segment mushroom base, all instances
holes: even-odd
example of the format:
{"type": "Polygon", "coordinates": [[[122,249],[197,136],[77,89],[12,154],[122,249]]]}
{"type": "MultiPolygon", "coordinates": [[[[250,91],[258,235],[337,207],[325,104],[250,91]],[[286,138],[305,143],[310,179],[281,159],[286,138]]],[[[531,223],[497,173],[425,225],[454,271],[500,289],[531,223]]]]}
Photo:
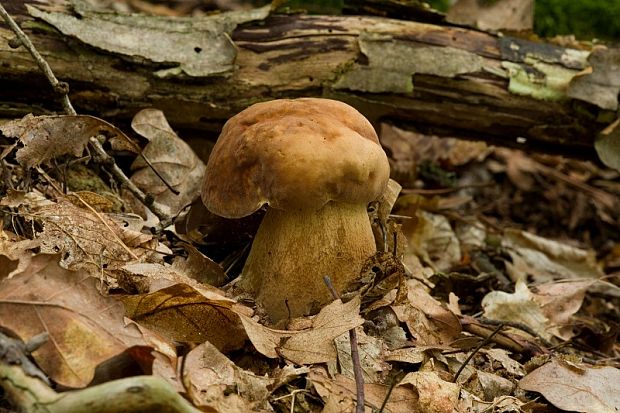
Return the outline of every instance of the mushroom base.
{"type": "Polygon", "coordinates": [[[285,211],[269,208],[259,228],[238,284],[241,289],[253,295],[259,305],[263,306],[273,323],[284,319],[316,313],[325,304],[333,300],[323,280],[324,275],[329,275],[337,292],[342,293],[349,283],[359,278],[361,269],[366,259],[376,252],[375,242],[365,205],[358,205],[330,202],[319,210],[285,211]]]}

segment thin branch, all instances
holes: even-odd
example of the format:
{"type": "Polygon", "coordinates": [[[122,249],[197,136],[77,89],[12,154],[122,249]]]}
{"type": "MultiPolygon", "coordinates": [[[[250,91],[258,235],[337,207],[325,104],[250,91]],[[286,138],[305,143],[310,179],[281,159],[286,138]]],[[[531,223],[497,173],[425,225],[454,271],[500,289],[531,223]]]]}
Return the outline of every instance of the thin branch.
{"type": "Polygon", "coordinates": [[[159,227],[163,229],[172,223],[173,219],[164,211],[162,206],[153,200],[152,197],[143,192],[130,180],[118,166],[112,156],[111,156],[105,151],[96,137],[90,137],[90,143],[96,154],[99,158],[102,164],[107,165],[114,177],[117,179],[143,204],[153,212],[160,220],[159,227]]]}
{"type": "MultiPolygon", "coordinates": [[[[78,115],[71,103],[68,95],[69,87],[66,82],[60,82],[55,76],[51,68],[47,62],[37,50],[28,37],[0,3],[0,14],[16,35],[20,43],[24,45],[48,80],[54,91],[61,96],[61,100],[65,113],[69,115],[78,115]]],[[[98,139],[91,137],[89,142],[95,151],[104,162],[111,167],[112,173],[135,197],[155,214],[159,218],[160,222],[157,230],[162,230],[168,226],[173,222],[174,218],[169,216],[163,209],[163,207],[157,203],[149,196],[143,193],[124,173],[116,164],[115,159],[106,153],[98,139]]],[[[152,170],[153,169],[156,174],[170,189],[173,193],[178,194],[178,192],[172,188],[155,169],[146,158],[143,157],[152,170]]]]}
{"type": "Polygon", "coordinates": [[[477,347],[473,350],[462,364],[456,373],[452,382],[456,383],[459,376],[464,369],[478,351],[485,345],[490,342],[493,337],[504,327],[504,324],[499,324],[495,330],[487,337],[479,343],[477,347]]]}
{"type": "Polygon", "coordinates": [[[512,327],[523,331],[529,334],[534,337],[538,338],[544,346],[549,348],[553,346],[551,343],[530,327],[523,323],[506,320],[499,320],[484,318],[482,317],[478,319],[482,323],[490,325],[500,325],[512,327]]]}
{"type": "Polygon", "coordinates": [[[388,389],[381,406],[377,413],[383,413],[389,399],[397,382],[397,380],[393,378],[390,382],[388,389]]]}
{"type": "MultiPolygon", "coordinates": [[[[359,357],[358,342],[355,328],[349,330],[349,335],[351,350],[351,356],[356,386],[356,396],[357,400],[356,407],[356,413],[364,413],[365,396],[364,391],[364,383],[362,369],[359,357]]],[[[329,276],[323,276],[324,282],[335,300],[340,298],[338,293],[333,285],[329,276]]]]}
{"type": "Polygon", "coordinates": [[[179,196],[180,192],[171,186],[171,185],[161,174],[155,167],[148,158],[144,155],[143,151],[139,151],[139,156],[144,160],[147,165],[160,180],[173,194],[179,196]]]}

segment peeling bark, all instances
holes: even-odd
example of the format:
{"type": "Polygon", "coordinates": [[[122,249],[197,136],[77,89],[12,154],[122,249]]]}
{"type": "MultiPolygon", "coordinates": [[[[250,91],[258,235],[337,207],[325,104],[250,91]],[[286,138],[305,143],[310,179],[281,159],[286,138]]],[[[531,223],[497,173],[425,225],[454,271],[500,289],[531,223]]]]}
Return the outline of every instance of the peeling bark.
{"type": "MultiPolygon", "coordinates": [[[[598,133],[615,120],[617,110],[599,108],[593,103],[567,97],[573,77],[590,66],[588,52],[491,34],[469,29],[366,16],[327,16],[277,15],[237,26],[229,35],[237,51],[233,66],[218,75],[197,77],[171,71],[178,63],[150,61],[127,52],[105,51],[59,32],[27,16],[19,1],[10,0],[7,8],[20,16],[34,43],[48,60],[58,78],[71,84],[71,101],[79,112],[98,115],[114,122],[130,119],[140,109],[151,106],[161,109],[176,128],[193,130],[201,134],[216,134],[225,120],[252,103],[282,97],[319,96],[338,99],[353,105],[374,122],[388,122],[427,134],[482,140],[509,146],[520,146],[516,138],[526,138],[526,148],[583,157],[595,157],[593,143],[598,133]]],[[[0,117],[15,118],[30,112],[41,114],[60,109],[51,91],[29,55],[23,48],[12,49],[7,43],[14,35],[4,26],[0,26],[0,117]]],[[[204,59],[211,58],[203,47],[194,52],[204,54],[204,59]]],[[[613,91],[614,85],[596,85],[613,91]]],[[[580,91],[579,98],[588,100],[587,95],[580,91]]]]}

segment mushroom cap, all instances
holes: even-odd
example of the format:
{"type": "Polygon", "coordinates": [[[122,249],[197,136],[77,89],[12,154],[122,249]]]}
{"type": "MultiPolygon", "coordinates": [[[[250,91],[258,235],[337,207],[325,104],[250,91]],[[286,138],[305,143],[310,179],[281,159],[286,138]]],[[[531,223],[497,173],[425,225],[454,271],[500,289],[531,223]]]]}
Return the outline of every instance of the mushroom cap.
{"type": "Polygon", "coordinates": [[[276,209],[319,209],[330,201],[349,203],[369,203],[383,192],[389,177],[389,163],[373,127],[365,117],[349,105],[335,100],[314,98],[276,100],[255,104],[236,115],[226,122],[209,158],[201,195],[204,204],[212,213],[229,218],[238,218],[249,215],[266,204],[276,209]]]}

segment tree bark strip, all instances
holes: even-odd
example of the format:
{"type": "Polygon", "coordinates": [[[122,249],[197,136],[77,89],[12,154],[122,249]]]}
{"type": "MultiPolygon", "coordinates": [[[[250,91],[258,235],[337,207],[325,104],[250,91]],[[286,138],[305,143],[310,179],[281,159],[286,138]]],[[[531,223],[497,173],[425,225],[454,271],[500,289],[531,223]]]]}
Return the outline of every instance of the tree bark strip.
{"type": "MultiPolygon", "coordinates": [[[[34,44],[49,62],[57,77],[70,84],[72,101],[78,112],[93,114],[115,122],[130,119],[140,108],[151,107],[162,109],[174,128],[187,129],[209,136],[216,134],[225,120],[252,103],[277,98],[308,96],[320,96],[338,99],[354,105],[373,122],[387,122],[426,134],[481,140],[493,143],[582,157],[594,157],[593,142],[598,133],[615,119],[615,113],[582,101],[566,98],[547,100],[509,92],[506,63],[535,79],[541,76],[540,67],[559,72],[564,76],[577,73],[586,66],[583,52],[552,45],[508,38],[469,29],[366,16],[273,15],[262,21],[246,23],[237,27],[231,37],[237,50],[234,69],[223,75],[194,78],[188,77],[160,78],[154,73],[166,66],[130,58],[99,50],[42,25],[27,30],[34,44]],[[470,59],[475,56],[482,69],[464,73],[442,74],[445,61],[439,55],[445,51],[470,59]],[[423,62],[411,62],[416,67],[424,62],[427,73],[409,72],[408,61],[420,49],[426,49],[423,62]],[[384,51],[396,59],[379,58],[384,51]],[[408,55],[398,60],[400,51],[408,55]],[[436,57],[438,62],[435,69],[432,63],[436,57]]],[[[50,88],[23,47],[13,49],[7,43],[15,36],[4,26],[0,26],[0,118],[17,118],[29,112],[42,114],[60,110],[50,88]]],[[[24,21],[32,21],[18,1],[2,2],[24,21]]]]}

